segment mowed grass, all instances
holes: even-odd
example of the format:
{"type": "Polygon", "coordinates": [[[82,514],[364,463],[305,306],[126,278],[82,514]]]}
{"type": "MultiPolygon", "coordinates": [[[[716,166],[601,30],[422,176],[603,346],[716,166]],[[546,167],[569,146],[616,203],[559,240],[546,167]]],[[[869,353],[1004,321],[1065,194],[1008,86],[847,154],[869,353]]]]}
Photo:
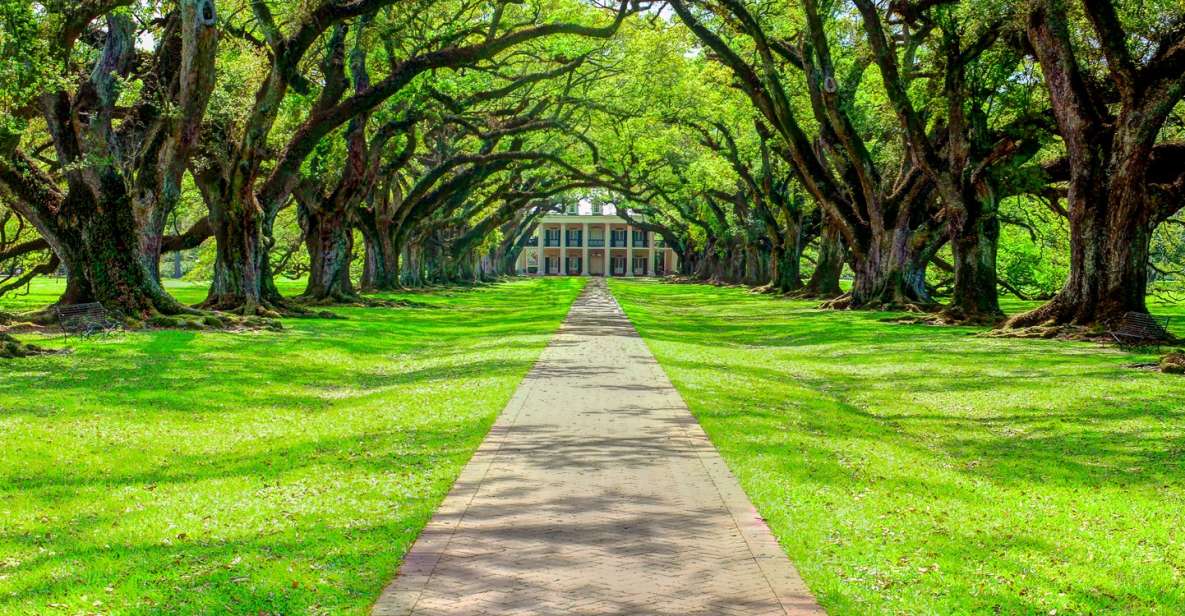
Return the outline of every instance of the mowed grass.
{"type": "MultiPolygon", "coordinates": [[[[819,311],[813,302],[779,300],[738,289],[613,280],[610,287],[824,607],[832,614],[1185,614],[1185,378],[1129,368],[1129,364],[1154,360],[1155,355],[1134,355],[1089,343],[973,337],[978,330],[878,322],[885,314],[819,311]]],[[[1155,306],[1157,314],[1181,312],[1166,306],[1155,306]]]]}
{"type": "MultiPolygon", "coordinates": [[[[365,614],[402,557],[562,319],[582,286],[581,280],[547,278],[462,290],[396,295],[419,303],[413,308],[342,308],[346,320],[287,319],[284,332],[226,333],[155,331],[119,334],[106,339],[68,343],[76,349],[69,355],[0,362],[0,613],[9,614],[365,614]]],[[[46,281],[24,298],[6,298],[4,308],[45,306],[61,291],[60,282],[46,281]]],[[[173,290],[184,301],[198,301],[205,294],[203,285],[176,285],[173,290]]]]}

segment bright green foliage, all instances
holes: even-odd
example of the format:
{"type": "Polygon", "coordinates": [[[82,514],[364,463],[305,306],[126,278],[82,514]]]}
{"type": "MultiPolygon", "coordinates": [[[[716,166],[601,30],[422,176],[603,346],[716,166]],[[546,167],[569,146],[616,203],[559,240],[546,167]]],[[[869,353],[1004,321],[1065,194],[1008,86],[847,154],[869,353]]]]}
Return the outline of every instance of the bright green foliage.
{"type": "MultiPolygon", "coordinates": [[[[403,555],[567,311],[583,283],[576,279],[545,279],[429,294],[387,297],[415,302],[410,309],[340,309],[349,320],[295,320],[281,333],[226,334],[182,331],[147,331],[79,344],[72,355],[35,358],[0,366],[0,614],[109,613],[365,614],[403,555]]],[[[6,297],[4,307],[45,305],[61,290],[53,282],[39,281],[27,298],[6,297]]],[[[204,285],[172,287],[183,300],[199,300],[204,285]]]]}
{"type": "Polygon", "coordinates": [[[45,37],[32,3],[27,0],[0,0],[0,134],[18,134],[24,127],[13,111],[33,99],[38,90],[52,81],[51,73],[48,69],[51,63],[49,43],[45,37]]]}
{"type": "MultiPolygon", "coordinates": [[[[610,287],[824,607],[832,614],[1179,614],[1185,611],[1185,466],[1180,447],[1185,434],[1185,388],[1181,377],[1128,367],[1134,362],[1155,360],[1083,343],[970,337],[978,330],[881,323],[885,314],[821,312],[808,302],[778,300],[733,289],[613,280],[610,287]]],[[[1152,306],[1153,313],[1170,314],[1164,306],[1152,306]]],[[[1173,329],[1185,335],[1185,319],[1173,329]]]]}

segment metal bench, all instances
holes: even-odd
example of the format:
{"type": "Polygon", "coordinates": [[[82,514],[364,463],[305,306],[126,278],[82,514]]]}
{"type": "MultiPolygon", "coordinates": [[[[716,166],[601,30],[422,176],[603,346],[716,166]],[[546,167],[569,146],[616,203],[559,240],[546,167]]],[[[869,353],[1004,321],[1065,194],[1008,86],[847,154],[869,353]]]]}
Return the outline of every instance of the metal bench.
{"type": "Polygon", "coordinates": [[[1109,333],[1119,346],[1123,349],[1135,349],[1147,347],[1158,347],[1163,343],[1172,341],[1173,337],[1168,331],[1170,317],[1158,318],[1146,313],[1136,312],[1127,312],[1109,333]]]}
{"type": "Polygon", "coordinates": [[[109,333],[119,328],[120,323],[116,321],[102,304],[96,302],[53,307],[61,327],[66,334],[74,334],[84,337],[109,333]]]}

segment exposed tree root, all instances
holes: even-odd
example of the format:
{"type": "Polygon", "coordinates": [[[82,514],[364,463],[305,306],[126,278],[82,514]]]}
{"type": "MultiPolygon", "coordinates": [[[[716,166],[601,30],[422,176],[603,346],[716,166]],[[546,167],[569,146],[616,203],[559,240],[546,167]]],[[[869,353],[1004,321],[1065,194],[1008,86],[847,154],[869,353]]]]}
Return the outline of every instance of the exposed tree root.
{"type": "Polygon", "coordinates": [[[905,312],[919,314],[931,314],[940,309],[939,305],[913,302],[882,301],[868,302],[858,305],[854,304],[852,293],[846,293],[840,296],[822,303],[819,308],[827,310],[852,310],[894,312],[905,312]]]}
{"type": "Polygon", "coordinates": [[[956,326],[985,326],[992,327],[1000,325],[1000,321],[1004,320],[1004,314],[967,313],[955,308],[943,308],[936,313],[917,316],[904,316],[897,319],[883,319],[887,322],[904,323],[911,323],[911,325],[956,326]]]}
{"type": "Polygon", "coordinates": [[[1014,316],[1006,320],[1001,327],[1008,329],[1030,329],[1036,327],[1059,327],[1072,319],[1072,315],[1068,314],[1060,302],[1055,299],[1035,309],[1014,316]]]}
{"type": "MultiPolygon", "coordinates": [[[[411,306],[411,302],[392,300],[386,300],[378,298],[366,297],[360,294],[335,293],[325,297],[297,296],[294,301],[305,307],[320,307],[341,306],[375,308],[397,308],[411,306]]],[[[327,311],[316,311],[319,318],[346,318],[346,317],[327,311]]]]}
{"type": "Polygon", "coordinates": [[[1068,325],[1089,328],[1103,334],[1108,327],[1121,320],[1127,311],[1114,305],[1076,302],[1059,295],[1045,304],[1033,310],[1009,318],[1001,327],[1008,328],[1026,328],[1036,326],[1061,326],[1068,325]]]}
{"type": "Polygon", "coordinates": [[[287,306],[280,307],[266,301],[254,302],[246,301],[242,298],[229,296],[225,297],[210,298],[195,307],[201,310],[230,314],[246,317],[258,317],[276,319],[289,315],[287,306]]]}
{"type": "Polygon", "coordinates": [[[985,314],[975,315],[968,315],[962,312],[945,309],[935,313],[910,316],[884,318],[882,322],[901,324],[912,324],[936,326],[996,326],[1003,320],[1003,315],[989,315],[985,314]]]}
{"type": "Polygon", "coordinates": [[[805,287],[786,293],[786,297],[791,299],[808,300],[816,300],[824,302],[832,301],[843,296],[832,293],[822,293],[808,287],[805,287]]]}
{"type": "Polygon", "coordinates": [[[1078,341],[1104,341],[1108,340],[1103,332],[1089,328],[1072,325],[1037,325],[1026,327],[1010,327],[1007,322],[1000,328],[978,334],[982,337],[997,338],[1055,339],[1078,341]]]}
{"type": "Polygon", "coordinates": [[[830,310],[848,310],[852,305],[853,299],[851,293],[846,293],[835,298],[823,302],[820,306],[821,309],[830,310]]]}
{"type": "Polygon", "coordinates": [[[64,353],[66,351],[47,349],[33,345],[20,342],[8,334],[0,331],[0,359],[14,359],[41,355],[58,354],[64,353]]]}
{"type": "Polygon", "coordinates": [[[957,308],[948,307],[943,309],[935,315],[936,324],[943,325],[976,326],[988,326],[995,327],[1005,320],[1005,316],[1001,313],[979,312],[970,312],[957,308]]]}
{"type": "MultiPolygon", "coordinates": [[[[267,319],[292,318],[318,318],[329,319],[344,318],[330,312],[310,308],[308,303],[299,298],[294,299],[281,297],[277,295],[255,301],[250,301],[240,296],[229,295],[217,297],[211,297],[196,307],[200,309],[233,314],[246,317],[259,317],[267,319]]],[[[331,301],[318,305],[331,305],[331,301]]]]}
{"type": "Polygon", "coordinates": [[[235,331],[268,330],[279,331],[284,328],[278,320],[271,318],[255,316],[244,316],[227,313],[205,312],[200,311],[196,314],[174,315],[154,315],[146,319],[133,328],[147,327],[159,329],[173,329],[227,331],[235,331]]]}
{"type": "Polygon", "coordinates": [[[1185,351],[1179,351],[1170,353],[1161,358],[1157,365],[1158,368],[1161,372],[1169,374],[1185,374],[1185,351]]]}

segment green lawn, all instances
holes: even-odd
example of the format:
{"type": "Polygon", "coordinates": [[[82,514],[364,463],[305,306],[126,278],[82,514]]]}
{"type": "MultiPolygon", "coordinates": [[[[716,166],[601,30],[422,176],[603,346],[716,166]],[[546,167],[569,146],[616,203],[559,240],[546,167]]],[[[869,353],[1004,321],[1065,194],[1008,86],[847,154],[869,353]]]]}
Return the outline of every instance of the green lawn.
{"type": "MultiPolygon", "coordinates": [[[[208,613],[365,614],[404,553],[562,319],[582,285],[579,279],[526,280],[469,290],[413,294],[416,308],[351,308],[338,310],[347,320],[287,320],[285,332],[220,333],[172,331],[129,333],[91,342],[73,342],[73,354],[0,362],[0,613],[208,613]]],[[[2,309],[45,306],[61,291],[60,281],[44,281],[27,297],[5,298],[2,309]]],[[[186,302],[201,300],[205,285],[177,285],[173,291],[186,302]]]]}
{"type": "MultiPolygon", "coordinates": [[[[834,614],[1185,614],[1185,378],[1124,367],[1154,356],[1127,354],[1089,343],[971,337],[978,330],[882,323],[882,314],[818,311],[815,303],[774,299],[740,289],[612,280],[613,291],[825,608],[834,614]]],[[[1157,305],[1153,312],[1181,314],[1179,309],[1157,305]]]]}

